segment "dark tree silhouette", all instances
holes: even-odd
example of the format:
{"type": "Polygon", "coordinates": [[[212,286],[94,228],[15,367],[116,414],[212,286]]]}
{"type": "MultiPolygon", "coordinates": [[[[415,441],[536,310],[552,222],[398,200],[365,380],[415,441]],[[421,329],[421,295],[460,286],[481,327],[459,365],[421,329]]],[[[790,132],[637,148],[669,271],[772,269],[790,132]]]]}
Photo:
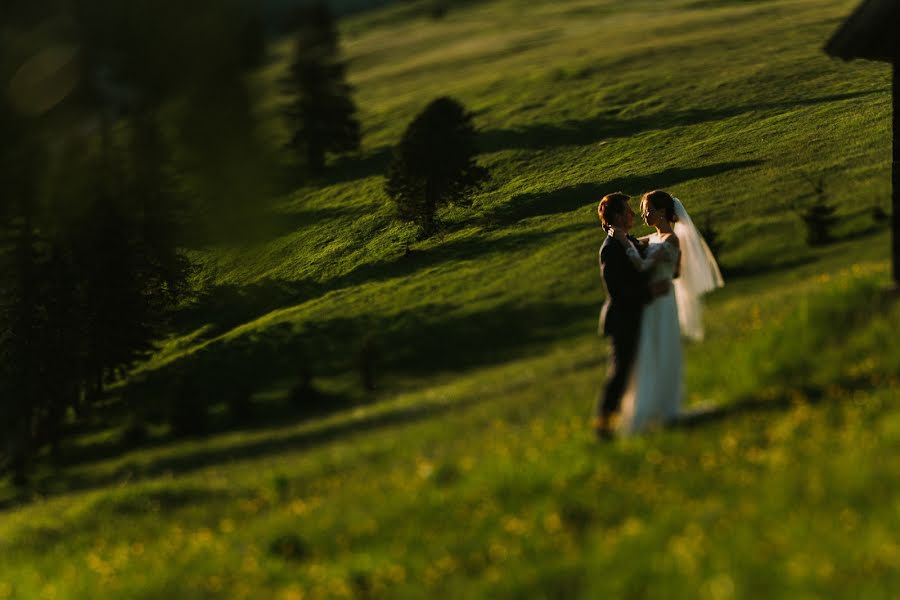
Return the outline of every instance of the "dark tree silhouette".
{"type": "Polygon", "coordinates": [[[472,122],[472,115],[458,102],[446,96],[432,101],[408,126],[389,166],[385,190],[396,204],[397,215],[400,219],[416,223],[421,227],[423,236],[429,236],[436,230],[436,209],[447,204],[470,206],[473,193],[489,178],[488,171],[475,163],[476,147],[476,132],[472,122]]]}
{"type": "Polygon", "coordinates": [[[42,336],[43,346],[42,350],[47,374],[45,401],[40,418],[40,428],[38,432],[38,446],[48,442],[52,448],[54,458],[59,458],[63,422],[69,408],[78,409],[81,396],[83,376],[85,368],[87,330],[84,315],[84,302],[81,293],[78,270],[70,250],[64,243],[57,241],[52,245],[46,262],[43,267],[44,297],[42,304],[45,317],[46,335],[42,336]]]}
{"type": "Polygon", "coordinates": [[[0,97],[0,124],[4,125],[6,140],[0,151],[0,195],[3,201],[2,222],[3,242],[0,246],[0,356],[0,458],[4,459],[17,484],[25,483],[29,458],[32,452],[32,436],[40,392],[40,383],[45,374],[42,369],[39,336],[41,313],[38,303],[40,295],[39,244],[36,222],[38,210],[38,191],[36,174],[39,170],[36,149],[21,120],[15,119],[13,109],[4,97],[0,97]]]}
{"type": "Polygon", "coordinates": [[[806,227],[807,235],[807,243],[811,246],[819,246],[831,243],[834,239],[832,231],[839,219],[835,214],[836,210],[835,206],[828,202],[828,197],[823,179],[814,180],[810,177],[806,177],[814,190],[814,200],[804,209],[799,213],[806,227]]]}
{"type": "Polygon", "coordinates": [[[181,249],[182,235],[180,222],[183,218],[184,209],[180,207],[174,184],[168,170],[167,149],[162,139],[159,122],[154,112],[150,110],[136,114],[130,121],[132,133],[128,152],[131,162],[132,177],[130,194],[135,204],[134,209],[139,216],[137,236],[138,240],[136,263],[142,274],[149,304],[158,312],[163,312],[169,307],[176,305],[190,293],[188,278],[192,270],[192,265],[181,249]]]}
{"type": "Polygon", "coordinates": [[[4,255],[12,265],[4,265],[2,318],[3,326],[0,332],[0,392],[3,398],[0,414],[2,425],[3,454],[17,484],[26,483],[27,466],[31,451],[31,437],[38,400],[38,384],[41,374],[39,349],[34,342],[39,315],[36,309],[37,281],[33,225],[26,219],[12,249],[4,255]]]}
{"type": "Polygon", "coordinates": [[[101,194],[84,219],[83,234],[79,249],[79,260],[87,311],[88,331],[88,353],[87,358],[88,390],[92,399],[98,397],[103,391],[105,383],[120,371],[128,367],[150,349],[154,332],[154,316],[144,284],[147,274],[141,271],[139,261],[139,245],[135,234],[138,225],[116,202],[120,199],[101,194]]]}
{"type": "Polygon", "coordinates": [[[4,398],[0,411],[0,441],[0,456],[6,456],[16,483],[25,483],[29,459],[36,449],[47,443],[52,445],[54,457],[58,457],[61,426],[66,409],[75,402],[79,388],[82,347],[82,333],[75,273],[69,256],[61,245],[40,235],[29,207],[19,217],[4,223],[5,227],[15,238],[12,248],[3,253],[3,291],[0,297],[0,397],[4,398]]]}
{"type": "Polygon", "coordinates": [[[318,3],[300,13],[300,23],[295,36],[294,57],[283,85],[293,100],[285,112],[292,135],[288,146],[302,156],[310,173],[319,174],[325,169],[326,154],[340,154],[358,150],[360,145],[360,125],[355,116],[356,106],[351,96],[352,88],[346,81],[345,64],[339,59],[338,34],[332,14],[324,3],[318,3]]]}
{"type": "MultiPolygon", "coordinates": [[[[54,2],[41,8],[39,22],[49,14],[65,17],[80,41],[79,72],[84,75],[71,87],[32,85],[29,77],[15,93],[27,98],[46,89],[67,91],[34,114],[9,94],[0,94],[0,225],[0,470],[12,470],[15,482],[25,482],[30,458],[48,443],[56,454],[69,406],[79,418],[108,381],[122,374],[164,334],[169,313],[187,295],[190,265],[180,248],[187,198],[218,199],[222,188],[206,182],[224,178],[255,159],[250,134],[254,129],[245,74],[262,59],[260,23],[247,19],[243,0],[210,0],[186,4],[173,0],[118,2],[114,0],[81,0],[75,3],[54,2]]],[[[20,44],[19,36],[0,36],[0,80],[6,81],[51,38],[20,44]]],[[[4,26],[13,32],[33,30],[37,17],[22,2],[4,8],[4,26]]]]}

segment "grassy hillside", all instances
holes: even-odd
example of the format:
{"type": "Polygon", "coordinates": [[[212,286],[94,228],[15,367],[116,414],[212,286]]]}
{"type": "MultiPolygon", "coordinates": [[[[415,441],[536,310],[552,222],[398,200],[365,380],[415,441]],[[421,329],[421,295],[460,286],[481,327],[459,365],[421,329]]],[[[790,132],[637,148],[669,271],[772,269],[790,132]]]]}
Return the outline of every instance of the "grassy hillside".
{"type": "MultiPolygon", "coordinates": [[[[237,380],[254,388],[258,417],[235,430],[216,421],[213,435],[178,442],[160,427],[140,449],[121,450],[118,426],[102,423],[71,441],[66,465],[44,468],[27,493],[0,487],[0,597],[514,597],[894,597],[900,588],[897,449],[900,444],[898,304],[886,293],[888,229],[871,218],[872,207],[887,208],[890,185],[890,71],[880,64],[834,62],[820,48],[855,2],[843,0],[696,1],[497,1],[466,4],[441,21],[418,19],[391,7],[341,24],[365,132],[363,155],[341,160],[327,178],[275,199],[258,222],[246,223],[258,240],[241,248],[194,248],[208,294],[183,318],[182,331],[134,375],[134,389],[163,404],[176,372],[217,391],[237,380]],[[596,254],[602,239],[594,211],[600,195],[619,190],[634,194],[664,188],[681,198],[699,224],[710,218],[722,235],[727,286],[707,299],[707,340],[686,349],[689,406],[715,407],[697,425],[599,446],[588,434],[588,415],[603,372],[605,347],[594,331],[602,297],[596,254]],[[443,235],[405,247],[414,232],[394,222],[380,176],[405,126],[432,98],[451,94],[474,111],[492,181],[471,210],[447,209],[443,235]],[[809,249],[795,207],[809,200],[819,176],[842,217],[837,244],[809,249]],[[300,377],[301,364],[309,365],[333,412],[308,418],[286,411],[284,397],[300,377]],[[355,364],[365,339],[378,346],[376,395],[361,391],[355,364]]],[[[260,80],[274,82],[283,66],[276,63],[260,80]]]]}

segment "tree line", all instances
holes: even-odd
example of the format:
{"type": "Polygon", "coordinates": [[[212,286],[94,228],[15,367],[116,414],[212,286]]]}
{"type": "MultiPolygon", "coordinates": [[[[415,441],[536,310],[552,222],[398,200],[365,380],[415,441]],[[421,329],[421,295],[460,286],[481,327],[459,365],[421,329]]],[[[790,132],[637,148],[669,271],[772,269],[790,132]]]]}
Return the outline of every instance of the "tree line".
{"type": "MultiPolygon", "coordinates": [[[[7,93],[0,96],[0,332],[0,468],[12,472],[15,482],[26,482],[30,461],[45,447],[58,455],[66,423],[87,418],[105,400],[104,390],[152,352],[160,339],[171,332],[173,311],[191,298],[193,266],[183,248],[213,214],[254,203],[252,181],[265,175],[270,154],[255,128],[250,74],[266,62],[266,33],[260,19],[240,0],[177,1],[57,0],[36,6],[25,2],[6,3],[0,11],[0,81],[9,82],[7,93]]],[[[288,145],[311,178],[326,172],[331,157],[359,151],[362,131],[340,51],[337,26],[325,3],[299,11],[293,23],[293,56],[281,86],[291,99],[283,117],[291,133],[288,145]]],[[[396,149],[386,175],[385,191],[395,204],[397,218],[418,224],[422,237],[436,232],[436,211],[447,203],[467,204],[489,174],[475,163],[476,135],[470,112],[451,98],[438,98],[411,122],[396,149]]]]}

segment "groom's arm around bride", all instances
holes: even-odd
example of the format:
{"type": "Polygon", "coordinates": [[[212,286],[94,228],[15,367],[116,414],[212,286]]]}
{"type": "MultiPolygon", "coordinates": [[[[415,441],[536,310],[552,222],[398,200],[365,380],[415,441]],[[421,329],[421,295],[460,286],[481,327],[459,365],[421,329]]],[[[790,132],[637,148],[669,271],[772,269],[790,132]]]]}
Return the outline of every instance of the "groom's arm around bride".
{"type": "MultiPolygon", "coordinates": [[[[640,249],[640,243],[630,235],[625,242],[618,241],[608,234],[600,250],[600,266],[606,297],[600,316],[599,331],[609,339],[609,354],[606,380],[596,404],[594,428],[599,436],[606,437],[611,433],[611,416],[619,411],[621,400],[634,358],[643,307],[656,295],[669,291],[651,289],[644,274],[638,271],[627,257],[623,243],[630,243],[640,249]]],[[[628,231],[634,223],[634,213],[628,204],[630,197],[620,192],[604,196],[598,208],[598,214],[604,228],[609,233],[614,229],[628,231]]]]}

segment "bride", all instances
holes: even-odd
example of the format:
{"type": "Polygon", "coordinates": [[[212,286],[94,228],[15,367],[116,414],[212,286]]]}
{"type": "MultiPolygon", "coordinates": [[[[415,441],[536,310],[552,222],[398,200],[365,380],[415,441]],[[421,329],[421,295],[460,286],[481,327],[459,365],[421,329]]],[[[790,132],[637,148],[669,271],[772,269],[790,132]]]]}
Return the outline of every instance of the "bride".
{"type": "MultiPolygon", "coordinates": [[[[623,433],[635,433],[655,423],[665,423],[677,417],[681,406],[683,385],[681,335],[697,340],[703,337],[700,296],[724,284],[718,265],[681,202],[666,192],[658,190],[644,194],[641,203],[641,213],[646,224],[655,228],[657,232],[643,239],[648,245],[644,259],[631,244],[624,244],[627,256],[638,270],[648,272],[649,282],[672,281],[672,290],[656,298],[643,309],[635,361],[628,384],[622,398],[620,428],[623,433]]],[[[621,241],[625,239],[626,231],[615,230],[614,236],[621,241]]]]}

